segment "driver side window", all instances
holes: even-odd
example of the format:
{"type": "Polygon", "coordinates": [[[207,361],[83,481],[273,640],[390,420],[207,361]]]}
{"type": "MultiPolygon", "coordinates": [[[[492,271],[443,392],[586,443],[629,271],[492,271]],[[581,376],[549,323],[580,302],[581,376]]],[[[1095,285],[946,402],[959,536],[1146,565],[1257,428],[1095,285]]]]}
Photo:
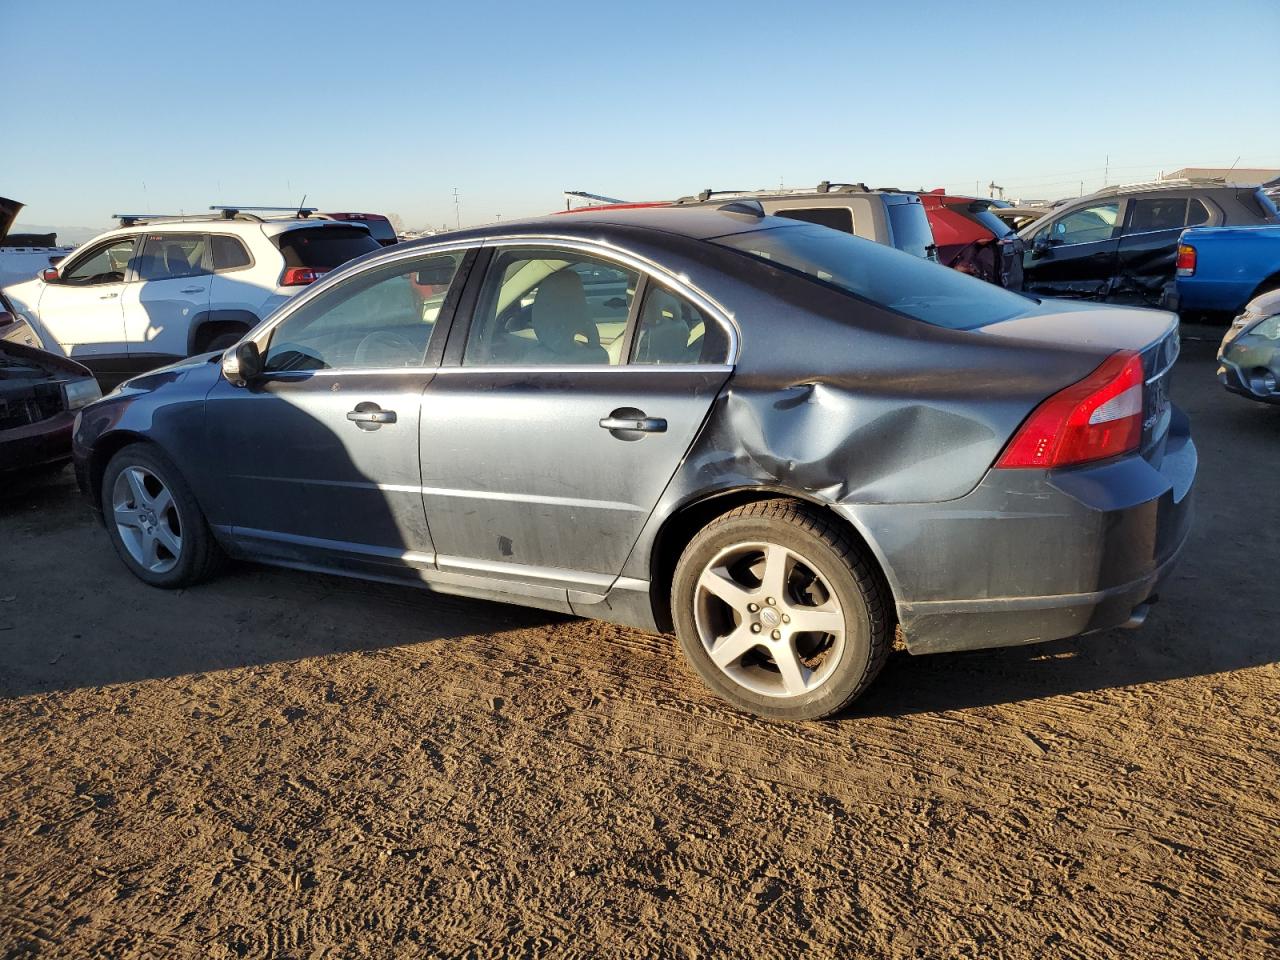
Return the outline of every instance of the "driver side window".
{"type": "Polygon", "coordinates": [[[70,285],[93,285],[123,282],[126,270],[136,245],[136,237],[126,237],[103,245],[59,275],[59,282],[70,285]]]}
{"type": "Polygon", "coordinates": [[[353,276],[294,312],[273,330],[264,361],[265,372],[300,370],[406,368],[422,366],[437,319],[465,254],[461,251],[433,255],[408,262],[400,261],[353,276]]]}
{"type": "Polygon", "coordinates": [[[1120,207],[1118,202],[1109,202],[1095,205],[1069,213],[1053,223],[1049,229],[1050,243],[1065,245],[1077,244],[1108,240],[1114,235],[1120,207]]]}

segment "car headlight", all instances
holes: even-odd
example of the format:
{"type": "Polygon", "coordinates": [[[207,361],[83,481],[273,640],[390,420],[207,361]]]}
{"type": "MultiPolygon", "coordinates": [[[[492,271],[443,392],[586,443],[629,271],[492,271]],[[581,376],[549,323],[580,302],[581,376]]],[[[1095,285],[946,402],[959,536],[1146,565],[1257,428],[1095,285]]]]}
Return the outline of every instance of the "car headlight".
{"type": "Polygon", "coordinates": [[[101,391],[96,379],[89,378],[62,383],[62,388],[65,404],[67,410],[76,410],[101,397],[101,391]]]}
{"type": "Polygon", "coordinates": [[[1260,320],[1244,332],[1249,336],[1260,336],[1273,341],[1280,340],[1280,314],[1274,314],[1260,320]]]}

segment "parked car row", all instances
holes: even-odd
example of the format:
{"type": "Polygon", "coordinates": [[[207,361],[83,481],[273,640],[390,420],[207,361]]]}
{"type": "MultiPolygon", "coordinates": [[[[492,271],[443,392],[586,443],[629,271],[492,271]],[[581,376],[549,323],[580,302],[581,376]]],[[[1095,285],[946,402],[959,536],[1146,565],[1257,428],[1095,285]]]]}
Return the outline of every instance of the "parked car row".
{"type": "Polygon", "coordinates": [[[821,183],[816,188],[772,191],[705,191],[673,201],[595,204],[564,213],[595,213],[615,209],[754,200],[770,214],[807,221],[880,242],[946,265],[1007,288],[1057,298],[1235,313],[1252,297],[1280,283],[1280,216],[1263,187],[1212,180],[1172,180],[1105,188],[1090,195],[1044,207],[1019,208],[995,199],[948,195],[942,190],[914,193],[890,189],[872,189],[861,183],[821,183]],[[1232,247],[1200,270],[1201,281],[1175,284],[1175,279],[1195,276],[1196,244],[1232,247]]]}

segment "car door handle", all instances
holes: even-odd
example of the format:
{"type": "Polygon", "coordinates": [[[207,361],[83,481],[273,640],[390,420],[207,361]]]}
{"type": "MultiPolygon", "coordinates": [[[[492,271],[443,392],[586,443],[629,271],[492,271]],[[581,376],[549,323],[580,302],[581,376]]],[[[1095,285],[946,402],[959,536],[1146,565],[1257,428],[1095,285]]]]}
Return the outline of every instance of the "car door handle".
{"type": "Polygon", "coordinates": [[[107,294],[100,295],[99,299],[105,300],[117,298],[119,294],[117,293],[109,293],[107,294]]]}
{"type": "Polygon", "coordinates": [[[204,292],[206,288],[200,287],[190,287],[186,288],[182,288],[179,292],[186,294],[191,294],[204,292]]]}
{"type": "Polygon", "coordinates": [[[599,427],[612,431],[630,431],[650,433],[658,433],[665,432],[667,428],[667,420],[660,418],[655,418],[643,416],[633,417],[612,415],[599,421],[599,427]]]}
{"type": "Polygon", "coordinates": [[[363,410],[358,409],[347,412],[346,418],[350,421],[360,424],[375,424],[394,423],[398,420],[395,411],[377,409],[373,410],[363,410]]]}

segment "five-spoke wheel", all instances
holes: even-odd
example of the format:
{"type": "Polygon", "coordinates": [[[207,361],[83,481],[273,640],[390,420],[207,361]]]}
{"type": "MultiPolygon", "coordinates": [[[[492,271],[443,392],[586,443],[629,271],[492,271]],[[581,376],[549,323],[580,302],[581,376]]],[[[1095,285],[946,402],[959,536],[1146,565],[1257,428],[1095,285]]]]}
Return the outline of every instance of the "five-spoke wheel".
{"type": "Polygon", "coordinates": [[[761,715],[789,719],[818,718],[840,711],[863,691],[878,672],[887,656],[893,630],[887,588],[845,527],[820,510],[788,499],[770,499],[745,504],[715,519],[693,537],[678,561],[672,589],[672,616],[686,657],[710,687],[731,703],[761,715]]]}
{"type": "Polygon", "coordinates": [[[194,495],[179,471],[158,448],[146,443],[134,443],[114,453],[103,474],[100,500],[108,532],[120,557],[136,576],[155,587],[185,587],[201,581],[215,570],[223,558],[194,495]]]}
{"type": "Polygon", "coordinates": [[[166,573],[180,561],[182,550],[182,535],[181,522],[173,501],[172,493],[158,477],[142,466],[130,466],[118,473],[112,488],[112,517],[122,543],[136,562],[152,573],[166,573]]]}

